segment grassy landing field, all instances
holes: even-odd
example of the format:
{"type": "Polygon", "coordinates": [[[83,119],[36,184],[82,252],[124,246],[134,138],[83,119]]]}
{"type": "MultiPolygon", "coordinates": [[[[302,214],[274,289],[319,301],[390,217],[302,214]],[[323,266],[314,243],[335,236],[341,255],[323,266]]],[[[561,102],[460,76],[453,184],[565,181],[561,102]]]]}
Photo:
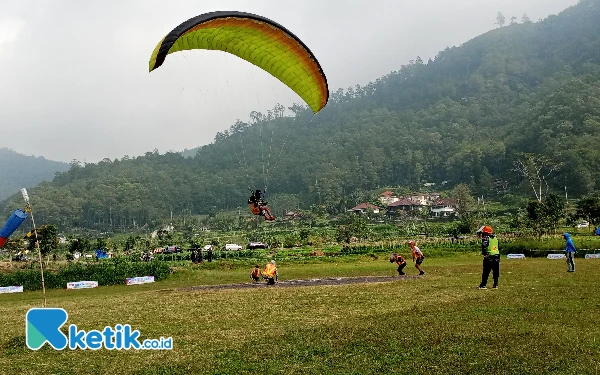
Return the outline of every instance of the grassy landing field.
{"type": "MultiPolygon", "coordinates": [[[[179,291],[175,288],[205,284],[247,282],[250,269],[182,269],[166,281],[142,286],[117,286],[78,291],[52,290],[48,292],[48,306],[65,308],[70,315],[67,324],[76,324],[79,329],[93,330],[127,323],[141,332],[141,339],[173,336],[174,348],[170,351],[53,350],[47,345],[35,353],[25,347],[25,314],[29,308],[41,306],[41,292],[28,292],[18,295],[0,295],[0,374],[34,374],[312,374],[595,374],[600,372],[600,259],[576,259],[577,272],[569,275],[564,261],[543,259],[502,260],[500,290],[477,290],[481,271],[481,258],[473,253],[449,258],[427,258],[423,265],[427,276],[383,283],[328,286],[196,291],[179,291]]],[[[360,257],[338,263],[278,264],[281,279],[344,276],[393,275],[396,267],[384,258],[360,257]]],[[[409,261],[407,274],[418,274],[409,261]]]]}

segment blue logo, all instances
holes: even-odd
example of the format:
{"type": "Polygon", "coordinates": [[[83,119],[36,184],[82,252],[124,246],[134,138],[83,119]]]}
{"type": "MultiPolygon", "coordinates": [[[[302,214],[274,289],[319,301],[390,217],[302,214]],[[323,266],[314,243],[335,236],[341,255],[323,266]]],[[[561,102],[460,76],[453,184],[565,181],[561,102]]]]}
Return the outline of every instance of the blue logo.
{"type": "Polygon", "coordinates": [[[32,350],[39,350],[47,341],[55,350],[62,350],[67,346],[68,340],[66,336],[60,329],[67,320],[68,316],[67,312],[63,309],[59,308],[31,308],[26,315],[26,343],[28,348],[32,350]]]}
{"type": "Polygon", "coordinates": [[[139,338],[140,334],[139,330],[133,330],[129,324],[117,324],[114,328],[107,326],[102,331],[96,330],[87,331],[78,329],[76,325],[71,324],[68,330],[69,334],[68,338],[60,329],[67,322],[68,314],[63,308],[31,308],[26,315],[26,342],[29,349],[38,350],[47,342],[56,350],[63,350],[68,346],[70,350],[81,349],[97,350],[103,348],[110,350],[116,349],[150,350],[171,350],[173,345],[172,338],[147,339],[140,343],[139,338]]]}

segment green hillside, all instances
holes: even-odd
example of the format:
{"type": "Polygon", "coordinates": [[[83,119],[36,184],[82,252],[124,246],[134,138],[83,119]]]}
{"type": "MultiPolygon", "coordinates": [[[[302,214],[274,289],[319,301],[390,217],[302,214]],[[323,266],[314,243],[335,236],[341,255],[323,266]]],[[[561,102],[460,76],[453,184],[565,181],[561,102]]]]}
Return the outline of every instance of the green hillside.
{"type": "Polygon", "coordinates": [[[43,181],[51,181],[54,177],[56,172],[63,172],[69,170],[69,164],[65,163],[48,160],[43,157],[27,156],[16,152],[7,148],[0,148],[0,175],[3,177],[0,180],[0,200],[5,199],[18,192],[23,187],[29,188],[34,186],[43,181]]]}
{"type": "MultiPolygon", "coordinates": [[[[560,168],[548,177],[549,190],[564,191],[566,186],[571,197],[582,197],[600,188],[600,62],[600,3],[589,0],[537,23],[521,23],[498,28],[456,47],[448,48],[426,63],[419,58],[372,83],[332,92],[329,104],[317,115],[298,105],[285,109],[277,106],[266,114],[252,112],[249,122],[239,121],[228,130],[217,134],[213,143],[199,148],[194,158],[184,158],[180,153],[148,153],[144,156],[77,166],[32,191],[40,219],[68,226],[93,227],[111,225],[134,226],[166,217],[171,212],[208,213],[215,210],[245,207],[249,187],[268,187],[270,199],[291,199],[306,207],[320,202],[332,213],[340,212],[364,197],[366,193],[380,187],[394,186],[420,189],[426,181],[451,187],[459,183],[468,183],[477,194],[501,198],[505,195],[531,195],[530,189],[514,169],[514,163],[521,152],[543,155],[560,168]],[[497,193],[493,181],[503,181],[509,188],[497,193]]],[[[9,200],[3,206],[6,211],[17,204],[9,200]]]]}

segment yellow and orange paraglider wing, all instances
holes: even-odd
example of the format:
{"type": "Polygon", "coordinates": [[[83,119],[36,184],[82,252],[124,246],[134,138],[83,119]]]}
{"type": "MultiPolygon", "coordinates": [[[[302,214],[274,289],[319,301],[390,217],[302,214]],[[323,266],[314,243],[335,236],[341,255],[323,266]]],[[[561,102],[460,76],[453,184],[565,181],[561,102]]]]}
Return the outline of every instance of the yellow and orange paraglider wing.
{"type": "Polygon", "coordinates": [[[311,108],[317,114],[327,103],[329,95],[327,81],[319,63],[307,46],[293,34],[282,26],[264,17],[242,12],[213,12],[201,15],[184,22],[172,31],[156,46],[149,63],[150,72],[162,65],[167,55],[178,51],[195,49],[218,50],[233,54],[263,69],[284,83],[300,96],[311,108]]]}

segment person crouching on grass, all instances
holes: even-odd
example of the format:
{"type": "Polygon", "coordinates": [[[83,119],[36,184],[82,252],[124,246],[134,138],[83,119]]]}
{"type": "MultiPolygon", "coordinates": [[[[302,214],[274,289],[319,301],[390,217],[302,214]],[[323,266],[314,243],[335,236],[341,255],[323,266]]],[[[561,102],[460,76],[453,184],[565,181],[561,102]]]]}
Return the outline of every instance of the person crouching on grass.
{"type": "Polygon", "coordinates": [[[425,275],[425,273],[421,267],[421,265],[424,259],[424,256],[420,249],[416,246],[415,241],[410,240],[408,243],[412,253],[412,261],[416,263],[415,266],[419,271],[419,276],[425,275]]]}
{"type": "Polygon", "coordinates": [[[399,276],[403,276],[406,274],[402,271],[406,265],[407,264],[405,259],[400,255],[396,253],[394,253],[390,258],[390,263],[396,262],[398,266],[397,270],[399,275],[399,276]]]}
{"type": "Polygon", "coordinates": [[[261,275],[260,269],[258,265],[255,265],[251,272],[250,276],[251,278],[254,282],[258,282],[260,279],[260,273],[261,275]]]}
{"type": "Polygon", "coordinates": [[[265,269],[262,274],[264,279],[266,280],[268,285],[274,285],[277,281],[278,283],[278,271],[276,267],[276,263],[275,260],[271,260],[265,267],[265,269]]]}

